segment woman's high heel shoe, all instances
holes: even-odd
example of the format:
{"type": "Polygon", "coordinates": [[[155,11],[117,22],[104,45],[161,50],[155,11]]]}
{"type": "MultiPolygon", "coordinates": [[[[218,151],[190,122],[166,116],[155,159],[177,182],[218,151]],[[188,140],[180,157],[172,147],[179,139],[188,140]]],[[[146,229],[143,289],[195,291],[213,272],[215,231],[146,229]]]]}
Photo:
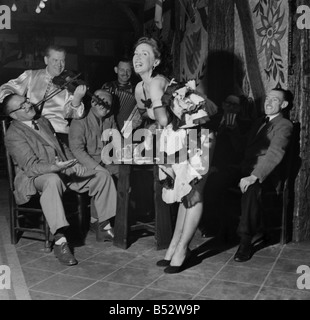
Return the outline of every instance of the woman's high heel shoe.
{"type": "Polygon", "coordinates": [[[162,259],[162,260],[157,261],[156,265],[160,267],[166,267],[170,265],[171,260],[162,259]]]}
{"type": "Polygon", "coordinates": [[[191,252],[188,248],[185,258],[183,262],[180,266],[173,266],[169,265],[168,267],[164,269],[164,272],[169,274],[173,274],[181,272],[184,270],[191,257],[191,252]]]}

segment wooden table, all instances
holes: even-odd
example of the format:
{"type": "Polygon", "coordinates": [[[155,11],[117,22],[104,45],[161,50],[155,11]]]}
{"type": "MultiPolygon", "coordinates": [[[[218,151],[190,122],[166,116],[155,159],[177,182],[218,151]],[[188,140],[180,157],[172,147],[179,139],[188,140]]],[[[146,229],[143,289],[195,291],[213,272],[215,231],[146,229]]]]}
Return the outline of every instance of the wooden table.
{"type": "Polygon", "coordinates": [[[165,203],[162,199],[162,187],[159,182],[158,175],[158,166],[156,165],[119,164],[119,177],[117,189],[118,190],[117,205],[117,211],[115,219],[114,230],[115,235],[114,240],[114,245],[123,249],[127,249],[130,244],[129,238],[130,232],[139,228],[153,229],[155,236],[155,241],[157,250],[168,248],[172,235],[173,229],[171,215],[171,206],[165,203]],[[131,194],[130,176],[138,169],[143,169],[140,167],[145,167],[146,170],[151,170],[153,173],[153,185],[155,221],[153,228],[148,223],[136,225],[130,225],[129,208],[130,192],[131,194]]]}

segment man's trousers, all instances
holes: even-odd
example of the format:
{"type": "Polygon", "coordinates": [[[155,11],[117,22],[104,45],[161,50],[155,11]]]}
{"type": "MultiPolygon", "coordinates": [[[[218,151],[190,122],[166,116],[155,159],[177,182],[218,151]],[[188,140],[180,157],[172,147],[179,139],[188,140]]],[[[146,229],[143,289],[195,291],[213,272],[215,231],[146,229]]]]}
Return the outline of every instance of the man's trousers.
{"type": "Polygon", "coordinates": [[[66,218],[62,198],[64,191],[68,188],[79,193],[88,192],[88,195],[93,198],[94,205],[100,222],[107,220],[115,216],[116,212],[117,192],[112,177],[108,172],[91,170],[87,170],[81,178],[75,175],[67,176],[55,173],[46,174],[36,177],[34,181],[36,188],[41,195],[40,201],[43,212],[46,218],[52,234],[55,234],[58,229],[68,226],[69,224],[66,218]]]}

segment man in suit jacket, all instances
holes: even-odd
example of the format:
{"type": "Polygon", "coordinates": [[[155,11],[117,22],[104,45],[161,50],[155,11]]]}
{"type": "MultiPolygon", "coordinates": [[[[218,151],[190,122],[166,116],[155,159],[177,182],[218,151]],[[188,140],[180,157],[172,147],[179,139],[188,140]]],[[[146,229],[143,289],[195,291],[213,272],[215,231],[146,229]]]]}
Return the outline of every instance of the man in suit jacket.
{"type": "Polygon", "coordinates": [[[106,227],[103,231],[112,241],[113,233],[109,221],[116,214],[116,190],[111,176],[106,172],[89,170],[79,164],[65,144],[59,142],[49,121],[43,116],[34,121],[36,114],[32,104],[24,97],[16,94],[12,94],[4,98],[4,113],[13,119],[7,131],[5,138],[5,144],[16,166],[16,175],[14,183],[15,189],[15,197],[17,204],[27,203],[33,195],[40,193],[40,202],[45,216],[51,231],[54,235],[55,239],[54,253],[61,263],[68,265],[78,264],[68,246],[64,231],[69,224],[66,219],[61,196],[67,187],[80,193],[88,191],[89,196],[93,197],[95,206],[99,216],[100,221],[106,221],[106,227]],[[109,209],[106,208],[106,203],[110,203],[109,209]]]}
{"type": "MultiPolygon", "coordinates": [[[[243,159],[240,165],[235,166],[231,166],[221,172],[214,173],[206,183],[206,201],[218,198],[217,196],[230,186],[234,184],[238,184],[242,193],[241,204],[241,216],[237,232],[241,239],[239,247],[234,257],[235,261],[241,262],[249,260],[252,254],[252,248],[251,241],[262,225],[261,208],[261,192],[263,187],[268,184],[276,185],[281,176],[281,166],[279,166],[284,156],[289,143],[293,127],[292,123],[283,116],[283,110],[288,107],[290,100],[290,96],[288,91],[274,87],[268,94],[265,101],[264,109],[267,120],[265,122],[265,117],[257,119],[249,133],[246,135],[247,141],[243,159]]],[[[240,136],[235,132],[236,138],[240,141],[240,136]]]]}
{"type": "Polygon", "coordinates": [[[100,170],[104,171],[109,170],[111,174],[118,175],[118,166],[114,165],[106,166],[102,161],[101,155],[102,150],[106,143],[102,138],[102,133],[112,129],[116,133],[117,127],[114,118],[110,111],[112,103],[112,95],[108,92],[102,89],[98,90],[93,94],[102,100],[104,105],[93,99],[91,102],[91,107],[88,113],[84,118],[72,120],[69,131],[69,143],[70,149],[77,160],[84,166],[89,169],[100,170]]]}

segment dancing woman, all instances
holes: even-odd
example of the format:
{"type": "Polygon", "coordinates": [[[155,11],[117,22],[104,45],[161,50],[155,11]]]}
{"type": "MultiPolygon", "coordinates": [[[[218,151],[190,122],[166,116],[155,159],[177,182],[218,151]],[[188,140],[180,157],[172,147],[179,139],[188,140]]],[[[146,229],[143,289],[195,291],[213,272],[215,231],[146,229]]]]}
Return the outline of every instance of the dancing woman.
{"type": "MultiPolygon", "coordinates": [[[[167,267],[163,270],[167,273],[176,273],[182,271],[190,255],[189,245],[197,229],[203,210],[203,188],[209,169],[209,164],[212,156],[215,139],[213,133],[206,134],[201,134],[199,144],[200,148],[207,150],[207,155],[198,159],[200,162],[197,167],[193,162],[187,160],[181,163],[177,163],[169,165],[160,165],[164,185],[163,192],[163,200],[168,203],[179,202],[179,206],[177,218],[173,236],[165,255],[164,259],[157,262],[158,266],[167,267]],[[171,183],[166,183],[169,179],[171,183]]],[[[188,153],[186,141],[184,140],[188,139],[188,131],[192,125],[194,127],[198,125],[191,120],[189,115],[186,119],[192,124],[184,125],[181,120],[175,121],[176,117],[168,106],[163,101],[163,97],[169,88],[171,93],[171,82],[163,75],[157,72],[161,63],[162,53],[159,48],[159,44],[154,38],[142,37],[137,42],[134,48],[133,64],[135,72],[141,77],[141,81],[137,85],[135,91],[135,95],[138,107],[143,117],[147,117],[154,121],[157,128],[163,128],[162,132],[166,137],[169,146],[165,153],[183,152],[185,147],[188,153]],[[177,139],[184,142],[180,148],[173,143],[177,139]]],[[[205,122],[209,115],[216,112],[216,107],[208,98],[202,101],[207,101],[206,106],[207,111],[200,112],[200,123],[205,122]]],[[[184,97],[180,94],[180,103],[184,97]]],[[[199,101],[200,96],[195,96],[199,101]]]]}

